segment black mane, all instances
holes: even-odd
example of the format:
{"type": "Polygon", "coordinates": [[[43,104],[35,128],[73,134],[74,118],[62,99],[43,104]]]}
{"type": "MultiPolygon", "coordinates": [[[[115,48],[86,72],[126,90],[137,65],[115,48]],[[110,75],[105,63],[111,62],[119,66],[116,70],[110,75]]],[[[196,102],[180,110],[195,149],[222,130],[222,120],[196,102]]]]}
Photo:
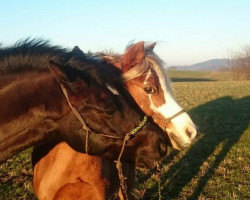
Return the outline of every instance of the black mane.
{"type": "Polygon", "coordinates": [[[17,42],[12,46],[4,47],[0,46],[0,75],[18,73],[24,71],[41,70],[48,70],[49,61],[53,60],[63,65],[67,63],[72,67],[73,67],[96,80],[101,85],[107,84],[111,84],[112,80],[121,81],[121,77],[120,70],[116,69],[114,66],[101,63],[101,62],[93,57],[85,56],[83,52],[77,46],[71,51],[68,50],[59,46],[52,46],[48,40],[38,39],[32,39],[28,38],[17,42]]]}
{"type": "Polygon", "coordinates": [[[63,65],[68,65],[73,68],[77,70],[74,74],[81,74],[85,80],[91,79],[95,81],[99,84],[107,88],[109,87],[113,88],[128,101],[129,101],[131,105],[135,105],[137,107],[133,99],[124,88],[124,85],[121,74],[121,71],[112,65],[103,62],[95,58],[95,56],[86,56],[77,46],[71,51],[68,50],[59,46],[52,46],[48,40],[37,39],[33,39],[27,38],[27,39],[16,42],[13,46],[3,47],[0,46],[0,75],[9,74],[14,74],[19,73],[25,71],[48,71],[49,62],[51,59],[63,65]]]}
{"type": "Polygon", "coordinates": [[[17,41],[13,46],[9,46],[5,47],[0,46],[0,74],[11,74],[33,69],[38,70],[48,70],[48,61],[53,57],[58,60],[58,59],[62,62],[70,58],[70,52],[65,49],[58,46],[52,46],[49,41],[40,39],[34,39],[26,38],[28,39],[17,41]]]}

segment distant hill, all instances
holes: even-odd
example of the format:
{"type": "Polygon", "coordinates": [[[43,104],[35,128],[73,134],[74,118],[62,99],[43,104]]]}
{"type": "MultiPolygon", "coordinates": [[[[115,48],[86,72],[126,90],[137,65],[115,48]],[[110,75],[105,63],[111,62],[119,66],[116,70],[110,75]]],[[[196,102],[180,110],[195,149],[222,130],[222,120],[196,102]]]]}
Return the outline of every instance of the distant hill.
{"type": "Polygon", "coordinates": [[[175,70],[194,71],[218,71],[227,69],[229,65],[230,60],[228,59],[212,59],[207,61],[195,64],[188,66],[172,66],[168,69],[175,70]]]}

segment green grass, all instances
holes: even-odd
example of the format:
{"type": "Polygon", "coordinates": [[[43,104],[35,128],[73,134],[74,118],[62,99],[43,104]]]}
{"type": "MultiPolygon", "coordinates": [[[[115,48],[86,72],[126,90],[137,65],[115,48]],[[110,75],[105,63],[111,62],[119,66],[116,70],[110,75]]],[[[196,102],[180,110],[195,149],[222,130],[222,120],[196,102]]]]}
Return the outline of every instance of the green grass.
{"type": "MultiPolygon", "coordinates": [[[[250,97],[250,81],[240,82],[218,81],[220,82],[176,82],[172,84],[178,101],[188,112],[199,128],[199,135],[190,148],[182,152],[170,149],[169,156],[162,161],[161,177],[162,195],[165,200],[171,199],[174,200],[217,200],[245,200],[250,199],[250,97]]],[[[30,149],[0,165],[0,199],[35,199],[32,190],[32,174],[30,162],[30,149]]],[[[155,174],[155,170],[138,170],[137,175],[136,193],[141,199],[145,200],[149,199],[153,200],[158,199],[157,186],[157,179],[155,174]]]]}
{"type": "MultiPolygon", "coordinates": [[[[200,134],[192,146],[184,152],[179,152],[171,150],[168,157],[163,161],[162,174],[161,178],[163,189],[162,191],[163,199],[174,199],[178,200],[187,199],[199,200],[212,199],[224,199],[222,200],[250,199],[250,135],[250,82],[194,82],[186,83],[173,83],[177,99],[183,107],[187,109],[190,115],[198,126],[200,134]]],[[[143,199],[157,199],[157,189],[152,172],[145,173],[143,170],[138,177],[138,181],[142,191],[145,191],[143,199]]]]}
{"type": "Polygon", "coordinates": [[[29,200],[36,199],[34,194],[33,193],[32,180],[32,176],[31,153],[32,149],[28,149],[23,152],[18,154],[12,158],[6,161],[4,164],[0,165],[0,199],[3,200],[25,200],[23,199],[29,200]]]}

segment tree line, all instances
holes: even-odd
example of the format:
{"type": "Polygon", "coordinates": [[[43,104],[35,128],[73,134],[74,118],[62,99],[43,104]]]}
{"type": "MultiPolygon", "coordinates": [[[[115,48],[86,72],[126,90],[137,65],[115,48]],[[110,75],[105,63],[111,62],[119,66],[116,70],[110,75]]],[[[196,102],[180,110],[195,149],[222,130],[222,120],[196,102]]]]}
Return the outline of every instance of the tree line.
{"type": "Polygon", "coordinates": [[[230,55],[229,71],[230,71],[231,80],[250,80],[250,45],[249,45],[242,47],[239,51],[235,52],[231,52],[230,55]]]}

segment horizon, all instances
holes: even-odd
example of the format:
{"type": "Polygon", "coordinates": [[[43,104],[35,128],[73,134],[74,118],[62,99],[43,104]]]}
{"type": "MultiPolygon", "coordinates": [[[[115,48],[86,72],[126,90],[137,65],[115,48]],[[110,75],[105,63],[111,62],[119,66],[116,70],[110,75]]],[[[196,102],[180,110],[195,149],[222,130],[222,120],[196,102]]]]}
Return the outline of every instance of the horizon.
{"type": "Polygon", "coordinates": [[[52,44],[62,46],[66,48],[73,48],[76,44],[85,52],[90,51],[94,52],[101,51],[110,50],[117,53],[123,53],[128,43],[133,40],[136,42],[143,40],[149,42],[158,42],[154,50],[161,58],[166,63],[167,67],[171,66],[190,65],[213,59],[228,59],[230,51],[236,51],[243,46],[250,44],[249,38],[250,32],[250,17],[248,14],[248,8],[250,8],[250,2],[246,0],[236,1],[235,0],[229,1],[225,0],[217,1],[213,0],[209,1],[198,1],[193,0],[185,2],[179,0],[175,1],[145,1],[139,0],[122,2],[124,1],[72,1],[70,2],[63,0],[59,3],[55,1],[43,0],[45,1],[17,0],[15,2],[11,1],[0,3],[2,10],[0,14],[1,19],[0,24],[1,25],[0,42],[4,46],[13,44],[17,41],[28,37],[35,38],[42,38],[50,40],[52,44]]]}

